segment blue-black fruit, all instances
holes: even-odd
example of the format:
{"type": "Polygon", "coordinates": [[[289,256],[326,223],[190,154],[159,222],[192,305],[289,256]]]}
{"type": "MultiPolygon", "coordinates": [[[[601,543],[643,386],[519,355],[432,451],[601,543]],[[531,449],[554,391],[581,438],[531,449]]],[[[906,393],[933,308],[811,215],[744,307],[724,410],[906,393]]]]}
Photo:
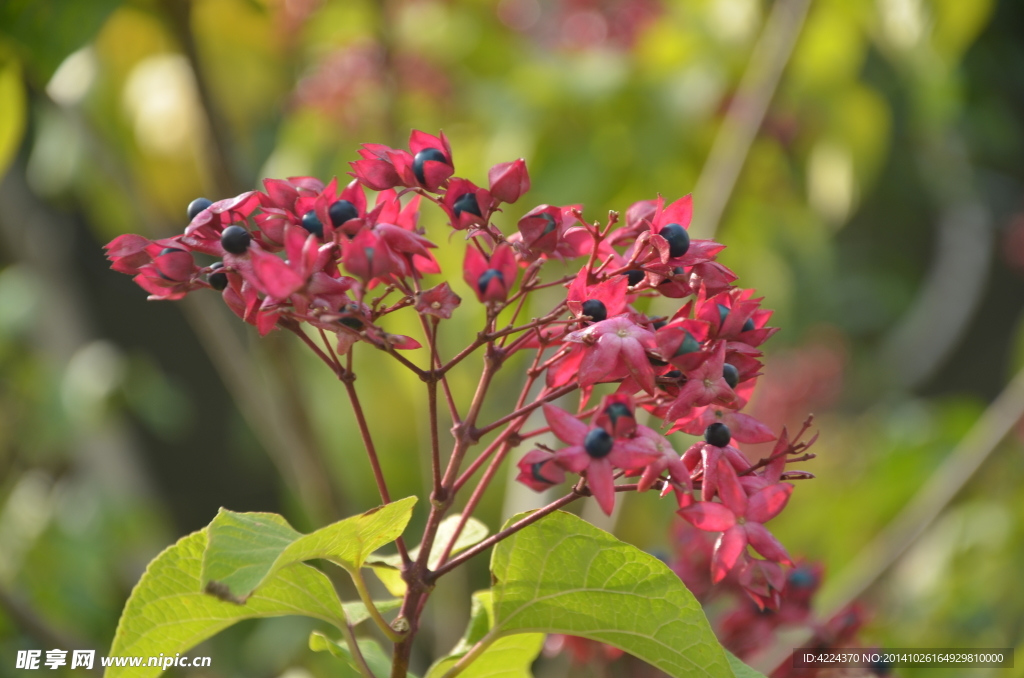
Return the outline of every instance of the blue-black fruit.
{"type": "Polygon", "coordinates": [[[246,253],[251,241],[251,236],[247,230],[241,226],[237,225],[232,225],[223,230],[221,237],[221,246],[229,253],[240,255],[246,253]]]}
{"type": "Polygon", "coordinates": [[[587,454],[594,459],[599,459],[605,457],[611,452],[613,445],[613,439],[609,433],[601,428],[594,428],[589,431],[584,440],[584,447],[587,454]]]}

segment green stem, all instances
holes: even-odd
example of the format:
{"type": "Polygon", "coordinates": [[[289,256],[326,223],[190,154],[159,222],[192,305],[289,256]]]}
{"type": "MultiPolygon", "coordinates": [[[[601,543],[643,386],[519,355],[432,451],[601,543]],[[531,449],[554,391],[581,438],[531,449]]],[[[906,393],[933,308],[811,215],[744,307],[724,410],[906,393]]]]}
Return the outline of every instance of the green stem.
{"type": "Polygon", "coordinates": [[[360,568],[353,569],[345,568],[351,577],[361,600],[365,606],[371,618],[377,625],[387,638],[393,642],[399,642],[404,638],[404,634],[397,633],[382,616],[376,607],[370,595],[360,568]]]}

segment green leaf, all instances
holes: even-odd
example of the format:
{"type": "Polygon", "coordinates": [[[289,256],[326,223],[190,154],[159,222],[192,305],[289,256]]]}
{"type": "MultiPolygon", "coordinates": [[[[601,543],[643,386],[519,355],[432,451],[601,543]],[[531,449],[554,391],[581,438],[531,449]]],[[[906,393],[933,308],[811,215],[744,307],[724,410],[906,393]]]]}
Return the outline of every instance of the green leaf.
{"type": "MultiPolygon", "coordinates": [[[[343,607],[347,620],[353,627],[370,618],[370,616],[365,604],[360,601],[343,603],[343,607]]],[[[384,613],[397,609],[401,606],[402,599],[388,599],[390,600],[372,601],[379,612],[384,613]]]]}
{"type": "Polygon", "coordinates": [[[20,65],[17,60],[11,60],[0,68],[0,111],[4,111],[0,116],[0,178],[4,175],[9,164],[17,152],[25,130],[26,114],[26,100],[20,65]]]}
{"type": "Polygon", "coordinates": [[[735,677],[736,678],[768,678],[764,675],[749,666],[726,649],[726,656],[735,677]]]}
{"type": "MultiPolygon", "coordinates": [[[[374,556],[367,563],[392,595],[401,597],[405,595],[406,585],[398,569],[401,564],[400,556],[396,555],[374,556]]],[[[428,562],[430,568],[435,569],[461,518],[461,514],[454,514],[444,519],[439,525],[428,562]]],[[[470,516],[451,551],[452,556],[480,542],[488,536],[489,530],[486,524],[470,516]]],[[[410,557],[414,560],[418,558],[420,547],[418,546],[410,551],[410,557]]]]}
{"type": "MultiPolygon", "coordinates": [[[[203,593],[200,576],[204,552],[207,547],[207,533],[205,529],[181,539],[154,559],[133,590],[122,614],[109,656],[153,656],[183,652],[237,622],[249,618],[301,615],[321,619],[341,628],[345,623],[345,614],[329,579],[315,568],[302,564],[295,564],[281,569],[266,580],[258,591],[250,596],[244,606],[224,601],[203,593]]],[[[108,678],[147,678],[162,673],[161,667],[108,667],[104,675],[108,678]]]]}
{"type": "MultiPolygon", "coordinates": [[[[344,644],[333,640],[318,631],[313,631],[310,636],[309,644],[310,649],[316,652],[326,651],[345,662],[348,668],[352,671],[354,676],[362,676],[348,647],[344,644]]],[[[383,678],[391,675],[391,659],[375,640],[363,638],[358,640],[360,650],[368,666],[375,676],[383,678]]],[[[407,673],[408,678],[417,678],[411,673],[407,673]]]]}
{"type": "Polygon", "coordinates": [[[7,0],[0,3],[0,34],[8,36],[16,42],[20,52],[27,57],[26,68],[35,73],[40,83],[45,84],[64,59],[71,53],[85,45],[100,29],[112,11],[120,4],[120,0],[7,0]]]}
{"type": "MultiPolygon", "coordinates": [[[[488,646],[460,675],[465,678],[533,678],[529,668],[542,649],[545,633],[519,633],[500,638],[488,646]]],[[[448,656],[437,661],[428,672],[426,678],[441,678],[491,630],[493,616],[491,591],[479,591],[473,595],[471,618],[464,636],[448,656]]]]}
{"type": "MultiPolygon", "coordinates": [[[[467,657],[503,636],[524,632],[566,633],[614,645],[675,677],[709,676],[732,678],[733,674],[724,651],[716,639],[701,608],[677,576],[661,561],[568,513],[556,512],[497,544],[492,559],[493,626],[467,657]]],[[[509,524],[526,516],[519,514],[509,524]]]]}
{"type": "Polygon", "coordinates": [[[222,509],[209,527],[210,540],[203,560],[202,579],[203,587],[228,600],[243,601],[270,575],[291,564],[313,559],[327,559],[350,571],[358,570],[372,552],[400,536],[411,516],[416,497],[409,497],[340,521],[306,535],[297,532],[279,515],[263,513],[236,513],[222,509]]]}

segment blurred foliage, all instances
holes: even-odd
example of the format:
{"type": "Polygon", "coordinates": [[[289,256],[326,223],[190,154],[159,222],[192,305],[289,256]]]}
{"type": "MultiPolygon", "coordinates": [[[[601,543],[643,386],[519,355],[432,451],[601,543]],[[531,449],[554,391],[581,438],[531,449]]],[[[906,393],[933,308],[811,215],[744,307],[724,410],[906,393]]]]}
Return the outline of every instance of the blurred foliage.
{"type": "MultiPolygon", "coordinates": [[[[177,537],[209,522],[218,508],[283,511],[300,530],[315,527],[315,510],[284,481],[287,475],[193,332],[194,313],[149,303],[127,278],[108,272],[98,245],[125,231],[165,235],[181,230],[189,200],[246,190],[266,176],[344,176],[360,142],[403,144],[408,129],[444,130],[452,140],[458,174],[480,181],[491,164],[525,156],[534,182],[528,201],[498,218],[506,232],[532,204],[581,202],[591,220],[657,193],[676,198],[693,188],[773,3],[766,0],[8,0],[0,4],[0,171],[8,169],[0,209],[0,586],[52,629],[104,654],[121,607],[144,562],[177,537]]],[[[818,457],[774,529],[792,550],[839,572],[930,476],[1021,362],[1024,339],[1024,9],[1011,0],[815,0],[767,116],[750,150],[718,235],[742,285],[758,287],[783,330],[772,343],[756,412],[776,427],[797,425],[812,410],[819,415],[818,457]],[[938,323],[892,352],[890,338],[932,283],[928,273],[950,245],[939,226],[961,200],[980,204],[989,218],[977,235],[953,243],[952,265],[933,276],[981,293],[947,300],[965,319],[938,323]],[[924,379],[902,379],[900,368],[945,341],[924,379]]],[[[1024,551],[1022,444],[1013,439],[997,450],[969,486],[865,600],[874,613],[866,639],[888,646],[1024,646],[1024,589],[1016,585],[1024,551]]],[[[347,403],[332,375],[294,343],[275,336],[266,352],[238,327],[242,357],[260,384],[283,390],[288,406],[308,413],[312,439],[339,490],[338,508],[352,514],[378,503],[347,403]]],[[[380,355],[358,351],[363,398],[373,429],[395,497],[425,492],[425,405],[419,382],[380,355]]],[[[306,622],[285,619],[246,623],[211,642],[212,675],[330,675],[330,657],[308,651],[306,622]]],[[[469,616],[469,592],[488,584],[484,562],[442,581],[427,611],[427,651],[414,659],[420,670],[454,646],[469,616]]],[[[625,501],[617,535],[653,552],[668,552],[672,507],[647,495],[625,501]]],[[[0,609],[0,676],[12,675],[15,649],[50,647],[5,607],[0,609]]],[[[492,527],[541,498],[512,485],[485,498],[477,515],[492,527]]],[[[441,332],[442,352],[451,355],[481,320],[467,303],[441,332]]],[[[470,360],[453,379],[457,398],[471,394],[479,365],[470,360]]],[[[543,660],[537,675],[590,675],[559,660],[543,660]]],[[[523,378],[514,363],[500,376],[496,393],[516,393],[523,378]]],[[[469,299],[452,250],[443,250],[456,292],[469,299]]],[[[510,400],[494,397],[482,419],[500,416],[510,400]]],[[[427,213],[427,230],[443,239],[440,218],[427,213]]],[[[416,335],[412,321],[388,329],[416,335]]]]}

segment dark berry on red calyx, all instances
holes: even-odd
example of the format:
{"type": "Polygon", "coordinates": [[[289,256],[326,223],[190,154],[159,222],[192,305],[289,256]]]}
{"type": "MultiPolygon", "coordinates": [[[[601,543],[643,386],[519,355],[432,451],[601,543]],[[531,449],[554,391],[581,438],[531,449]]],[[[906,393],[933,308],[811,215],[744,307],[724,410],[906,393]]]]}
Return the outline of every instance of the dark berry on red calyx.
{"type": "Polygon", "coordinates": [[[186,250],[178,248],[167,247],[162,250],[161,251],[158,256],[164,256],[164,255],[176,252],[185,252],[186,250]]]}
{"type": "Polygon", "coordinates": [[[677,380],[683,377],[683,373],[679,370],[672,370],[663,375],[663,377],[675,380],[677,380]]]}
{"type": "Polygon", "coordinates": [[[345,326],[358,331],[363,329],[364,324],[359,318],[351,317],[343,317],[338,320],[339,323],[345,326]]]}
{"type": "Polygon", "coordinates": [[[543,231],[542,235],[546,235],[556,230],[557,227],[557,223],[554,217],[550,213],[544,212],[538,215],[538,216],[545,220],[546,223],[543,231]]]}
{"type": "Polygon", "coordinates": [[[583,315],[590,316],[592,322],[596,323],[606,320],[608,316],[605,304],[599,300],[591,299],[583,302],[581,311],[583,315]]]}
{"type": "Polygon", "coordinates": [[[717,306],[720,318],[720,325],[724,326],[725,323],[730,313],[731,309],[726,306],[722,304],[717,304],[717,306]]]}
{"type": "Polygon", "coordinates": [[[663,320],[659,321],[657,321],[653,323],[653,327],[655,331],[659,330],[667,324],[667,321],[663,320]]]}
{"type": "Polygon", "coordinates": [[[629,286],[635,286],[641,283],[645,279],[646,275],[644,271],[639,269],[632,269],[626,272],[629,286]]]}
{"type": "Polygon", "coordinates": [[[210,266],[211,271],[207,276],[207,280],[211,287],[218,291],[222,291],[228,286],[228,279],[226,273],[221,270],[224,266],[222,262],[216,262],[210,266]]]}
{"type": "Polygon", "coordinates": [[[556,484],[541,473],[542,466],[548,462],[546,461],[541,461],[539,462],[534,462],[531,466],[531,474],[533,478],[539,482],[553,485],[556,484]]]}
{"type": "MultiPolygon", "coordinates": [[[[686,271],[681,267],[674,267],[672,272],[672,276],[683,274],[686,271]]],[[[659,285],[662,285],[674,282],[672,277],[665,277],[659,285]]]]}
{"type": "Polygon", "coordinates": [[[756,329],[754,322],[752,318],[748,318],[744,323],[742,327],[741,331],[744,332],[752,331],[756,329]]]}
{"type": "Polygon", "coordinates": [[[612,451],[613,443],[613,439],[611,435],[602,428],[594,428],[589,431],[584,440],[584,448],[586,452],[591,458],[600,459],[608,455],[612,451]]]}
{"type": "Polygon", "coordinates": [[[303,215],[301,222],[302,227],[309,232],[318,236],[319,237],[323,237],[323,225],[316,213],[315,210],[311,210],[303,215]]]}
{"type": "Polygon", "coordinates": [[[869,670],[875,675],[881,678],[891,675],[892,665],[885,657],[879,657],[879,658],[870,662],[869,670]]]}
{"type": "Polygon", "coordinates": [[[723,366],[723,377],[726,382],[734,390],[739,382],[739,373],[736,367],[726,362],[723,366]]]}
{"type": "Polygon", "coordinates": [[[478,289],[481,294],[485,294],[489,284],[492,280],[497,279],[503,286],[505,282],[502,272],[495,269],[487,269],[480,277],[478,280],[478,289]]]}
{"type": "Polygon", "coordinates": [[[647,358],[649,363],[654,366],[658,367],[662,367],[668,365],[669,363],[658,356],[652,353],[647,353],[647,358]]]}
{"type": "Polygon", "coordinates": [[[677,357],[698,351],[700,346],[696,339],[688,332],[686,332],[683,340],[677,349],[673,357],[677,357]]]}
{"type": "Polygon", "coordinates": [[[687,253],[690,246],[690,237],[686,229],[680,225],[675,223],[670,223],[660,230],[660,235],[668,242],[670,249],[669,253],[672,258],[680,257],[687,253]]]}
{"type": "Polygon", "coordinates": [[[475,193],[468,192],[461,195],[453,204],[453,211],[455,216],[458,217],[464,212],[478,216],[482,216],[478,202],[475,193]]]}
{"type": "Polygon", "coordinates": [[[617,425],[617,422],[620,417],[625,417],[632,418],[633,414],[630,410],[628,406],[623,403],[611,403],[605,410],[605,414],[609,417],[613,428],[617,425]]]}
{"type": "Polygon", "coordinates": [[[359,217],[358,211],[354,204],[346,200],[340,200],[331,204],[328,210],[330,220],[333,226],[338,227],[350,220],[355,219],[359,217]]]}
{"type": "Polygon", "coordinates": [[[194,199],[188,206],[187,211],[187,215],[190,222],[201,212],[211,206],[213,202],[203,197],[194,199]]]}
{"type": "Polygon", "coordinates": [[[225,251],[238,255],[244,254],[248,250],[251,240],[251,236],[247,230],[243,227],[238,225],[233,225],[225,228],[221,235],[221,244],[225,251]]]}
{"type": "Polygon", "coordinates": [[[413,159],[413,172],[415,176],[420,183],[426,185],[426,181],[424,169],[426,161],[433,161],[447,163],[447,159],[443,153],[439,150],[434,148],[427,148],[417,153],[413,159]]]}
{"type": "Polygon", "coordinates": [[[816,579],[812,571],[806,568],[798,567],[790,572],[788,579],[789,584],[797,588],[810,588],[815,585],[816,579]]]}
{"type": "Polygon", "coordinates": [[[708,426],[704,433],[704,437],[707,443],[717,447],[724,447],[728,446],[731,440],[731,432],[725,424],[719,422],[715,422],[708,426]]]}

